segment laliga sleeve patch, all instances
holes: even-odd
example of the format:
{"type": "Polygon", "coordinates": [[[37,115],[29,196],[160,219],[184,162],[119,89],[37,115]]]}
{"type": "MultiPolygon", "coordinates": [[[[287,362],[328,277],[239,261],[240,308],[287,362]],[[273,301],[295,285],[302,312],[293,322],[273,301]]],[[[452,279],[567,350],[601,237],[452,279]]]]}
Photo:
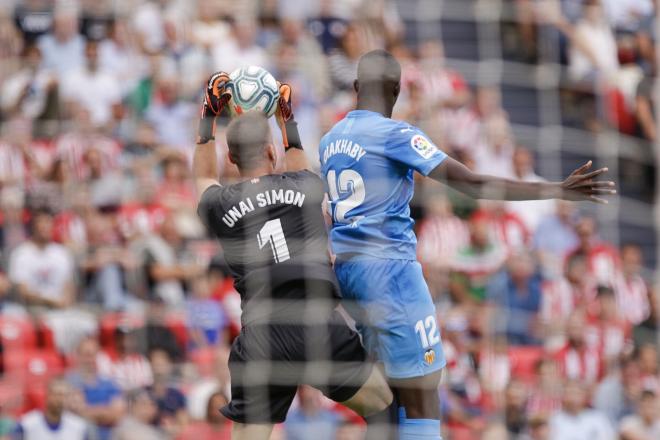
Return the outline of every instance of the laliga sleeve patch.
{"type": "Polygon", "coordinates": [[[417,134],[411,138],[410,144],[414,151],[418,154],[425,159],[429,159],[438,151],[436,146],[424,136],[417,134]]]}

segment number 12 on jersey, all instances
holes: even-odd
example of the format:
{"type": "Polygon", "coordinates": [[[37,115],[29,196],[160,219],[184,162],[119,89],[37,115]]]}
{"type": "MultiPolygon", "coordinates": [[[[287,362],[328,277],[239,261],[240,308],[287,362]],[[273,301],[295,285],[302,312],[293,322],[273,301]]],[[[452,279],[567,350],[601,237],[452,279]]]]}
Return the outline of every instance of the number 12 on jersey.
{"type": "Polygon", "coordinates": [[[270,245],[275,263],[279,263],[290,259],[289,249],[285,238],[280,219],[276,219],[270,220],[265,223],[257,236],[259,247],[261,249],[268,244],[270,245]]]}
{"type": "Polygon", "coordinates": [[[327,173],[327,179],[329,192],[329,196],[331,200],[331,214],[335,222],[342,223],[351,223],[362,217],[347,216],[351,210],[361,205],[364,201],[366,195],[362,176],[356,171],[349,169],[345,169],[339,173],[339,177],[337,179],[335,170],[329,170],[327,173]],[[349,193],[349,195],[342,198],[343,193],[349,193]]]}

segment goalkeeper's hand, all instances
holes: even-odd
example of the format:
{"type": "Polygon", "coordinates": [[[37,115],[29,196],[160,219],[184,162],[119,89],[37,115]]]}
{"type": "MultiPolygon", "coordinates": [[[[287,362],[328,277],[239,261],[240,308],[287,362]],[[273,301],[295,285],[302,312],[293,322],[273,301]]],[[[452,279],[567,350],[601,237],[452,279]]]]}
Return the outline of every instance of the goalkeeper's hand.
{"type": "Polygon", "coordinates": [[[294,148],[302,149],[300,138],[297,128],[297,124],[294,117],[291,99],[292,89],[290,85],[278,81],[279,93],[280,97],[279,97],[275,114],[276,119],[282,133],[283,142],[285,149],[294,148]]]}
{"type": "Polygon", "coordinates": [[[208,81],[205,89],[199,126],[197,143],[202,144],[214,139],[215,129],[215,119],[222,111],[231,98],[231,94],[225,87],[230,80],[229,75],[225,72],[220,71],[211,75],[208,81]]]}

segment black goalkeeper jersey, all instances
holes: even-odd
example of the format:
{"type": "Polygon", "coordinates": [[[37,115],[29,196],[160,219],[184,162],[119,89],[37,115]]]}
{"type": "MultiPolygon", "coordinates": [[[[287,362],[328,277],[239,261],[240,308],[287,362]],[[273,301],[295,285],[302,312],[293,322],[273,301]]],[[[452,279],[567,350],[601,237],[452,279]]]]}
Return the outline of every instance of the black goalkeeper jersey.
{"type": "MultiPolygon", "coordinates": [[[[336,280],[330,262],[327,243],[327,233],[322,211],[324,192],[323,183],[317,175],[307,170],[262,176],[228,186],[211,186],[203,194],[198,207],[198,213],[204,224],[219,240],[223,248],[225,259],[235,279],[235,286],[241,296],[244,315],[254,299],[305,299],[289,295],[300,295],[300,289],[287,289],[282,287],[291,282],[326,281],[332,284],[331,294],[337,296],[336,280]]],[[[309,296],[315,292],[306,292],[309,296]]]]}

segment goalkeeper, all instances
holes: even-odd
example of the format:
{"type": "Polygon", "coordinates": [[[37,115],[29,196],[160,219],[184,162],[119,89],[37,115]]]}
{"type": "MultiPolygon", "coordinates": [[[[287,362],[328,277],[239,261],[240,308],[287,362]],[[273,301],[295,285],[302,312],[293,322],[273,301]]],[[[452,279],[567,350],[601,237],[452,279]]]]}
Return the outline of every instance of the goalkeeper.
{"type": "Polygon", "coordinates": [[[208,82],[199,129],[198,144],[194,153],[193,170],[199,195],[198,214],[209,230],[219,239],[242,300],[242,330],[232,346],[229,362],[232,399],[221,412],[234,423],[233,439],[269,439],[273,424],[284,420],[300,383],[315,386],[330,398],[345,405],[366,416],[382,411],[392,403],[392,395],[383,375],[369,362],[357,333],[350,329],[338,310],[339,292],[328,253],[326,228],[321,208],[324,195],[323,184],[317,175],[311,172],[300,142],[291,106],[291,88],[281,83],[276,117],[282,133],[285,149],[285,172],[276,168],[276,154],[267,119],[262,115],[251,111],[231,121],[226,133],[230,161],[238,166],[243,182],[223,187],[218,181],[217,160],[214,139],[215,119],[232,97],[224,88],[230,78],[224,72],[213,74],[208,82]]]}

